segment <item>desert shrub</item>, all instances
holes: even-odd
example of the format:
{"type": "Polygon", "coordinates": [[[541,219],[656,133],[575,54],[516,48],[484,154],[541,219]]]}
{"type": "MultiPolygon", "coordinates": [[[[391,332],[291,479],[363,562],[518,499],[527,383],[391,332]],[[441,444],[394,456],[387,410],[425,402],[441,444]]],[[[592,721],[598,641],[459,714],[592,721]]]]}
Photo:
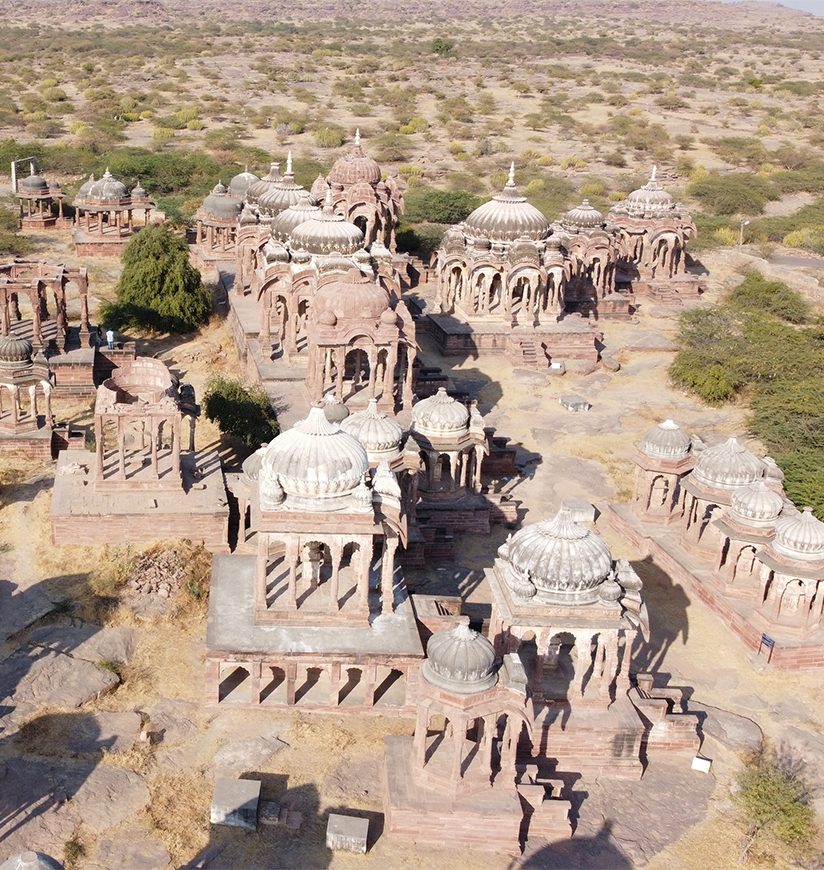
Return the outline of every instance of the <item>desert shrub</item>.
{"type": "Polygon", "coordinates": [[[785,856],[789,853],[798,859],[810,845],[816,833],[815,813],[811,805],[810,789],[791,759],[783,757],[773,752],[764,752],[741,772],[738,779],[739,790],[734,794],[734,801],[747,826],[747,839],[742,857],[746,856],[753,846],[760,846],[785,856]]]}
{"type": "Polygon", "coordinates": [[[746,276],[745,280],[734,289],[728,298],[728,304],[735,311],[758,311],[767,312],[789,323],[802,324],[808,319],[810,312],[810,305],[802,296],[779,281],[770,281],[757,272],[753,271],[746,276]]]}
{"type": "Polygon", "coordinates": [[[222,433],[240,439],[247,448],[254,449],[272,440],[280,431],[276,416],[264,391],[258,387],[245,387],[240,381],[222,376],[214,376],[207,384],[203,402],[203,407],[206,418],[216,423],[222,433]]]}
{"type": "Polygon", "coordinates": [[[337,127],[327,126],[317,129],[314,135],[316,144],[322,148],[336,148],[341,146],[345,140],[345,136],[343,130],[337,127]]]}
{"type": "Polygon", "coordinates": [[[704,206],[717,215],[728,215],[737,214],[756,215],[761,213],[767,202],[778,198],[779,194],[770,182],[760,176],[749,173],[711,173],[701,172],[687,184],[687,193],[697,198],[704,206]]]}
{"type": "Polygon", "coordinates": [[[723,226],[716,229],[713,234],[716,241],[723,246],[733,246],[737,244],[740,236],[731,227],[723,226]]]}
{"type": "Polygon", "coordinates": [[[406,196],[405,222],[413,224],[420,223],[455,224],[465,219],[480,203],[479,198],[472,194],[464,191],[447,191],[430,188],[419,188],[406,196]]]}
{"type": "Polygon", "coordinates": [[[207,320],[211,310],[211,293],[203,286],[200,274],[190,263],[188,247],[184,239],[176,235],[165,225],[144,227],[127,245],[123,253],[123,270],[116,289],[116,301],[101,306],[104,322],[118,327],[129,326],[181,333],[192,331],[207,320]]]}
{"type": "Polygon", "coordinates": [[[455,44],[453,40],[441,36],[437,36],[432,40],[431,47],[431,51],[442,56],[447,55],[453,50],[455,44]]]}
{"type": "Polygon", "coordinates": [[[17,210],[0,205],[0,255],[22,256],[32,252],[34,245],[30,237],[17,235],[18,223],[18,217],[17,210]]]}

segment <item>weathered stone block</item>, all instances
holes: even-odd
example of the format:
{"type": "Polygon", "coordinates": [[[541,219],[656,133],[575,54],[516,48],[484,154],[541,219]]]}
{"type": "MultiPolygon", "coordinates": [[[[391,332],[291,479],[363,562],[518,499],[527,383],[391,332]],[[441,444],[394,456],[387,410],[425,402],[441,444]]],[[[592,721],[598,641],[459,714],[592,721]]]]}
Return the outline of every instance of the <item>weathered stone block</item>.
{"type": "Polygon", "coordinates": [[[258,805],[260,798],[261,783],[257,780],[250,780],[219,778],[215,782],[214,794],[211,809],[210,819],[212,824],[243,828],[250,830],[257,830],[258,805]]]}
{"type": "Polygon", "coordinates": [[[329,849],[366,853],[368,836],[369,820],[366,818],[330,813],[327,827],[326,844],[329,849]]]}

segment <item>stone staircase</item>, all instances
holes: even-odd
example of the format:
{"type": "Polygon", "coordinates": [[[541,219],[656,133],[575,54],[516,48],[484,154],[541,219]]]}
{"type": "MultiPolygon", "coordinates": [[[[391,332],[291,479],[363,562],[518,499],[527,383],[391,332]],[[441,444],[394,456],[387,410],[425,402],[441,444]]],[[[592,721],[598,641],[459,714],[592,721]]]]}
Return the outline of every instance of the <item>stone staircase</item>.
{"type": "Polygon", "coordinates": [[[515,366],[536,370],[546,369],[548,365],[548,360],[546,352],[541,342],[535,338],[530,336],[511,335],[508,339],[506,351],[509,358],[515,366]]]}

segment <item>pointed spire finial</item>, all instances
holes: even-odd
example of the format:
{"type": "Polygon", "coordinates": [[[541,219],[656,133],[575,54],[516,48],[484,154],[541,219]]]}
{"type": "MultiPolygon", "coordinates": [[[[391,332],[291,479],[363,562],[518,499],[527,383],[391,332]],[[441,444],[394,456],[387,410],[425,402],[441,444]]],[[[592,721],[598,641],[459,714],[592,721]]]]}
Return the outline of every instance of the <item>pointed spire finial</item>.
{"type": "Polygon", "coordinates": [[[652,181],[656,181],[657,179],[657,164],[654,164],[653,166],[651,175],[650,180],[652,181]]]}
{"type": "Polygon", "coordinates": [[[286,172],[287,176],[292,174],[292,154],[291,150],[287,153],[286,172]]]}
{"type": "Polygon", "coordinates": [[[510,186],[515,186],[515,163],[513,159],[510,166],[508,180],[507,184],[510,186]]]}
{"type": "Polygon", "coordinates": [[[354,144],[358,147],[361,145],[361,139],[360,130],[361,129],[357,128],[355,134],[354,144]]]}
{"type": "Polygon", "coordinates": [[[331,187],[327,186],[326,192],[324,200],[324,207],[323,209],[324,213],[331,214],[333,211],[333,204],[332,191],[331,187]]]}

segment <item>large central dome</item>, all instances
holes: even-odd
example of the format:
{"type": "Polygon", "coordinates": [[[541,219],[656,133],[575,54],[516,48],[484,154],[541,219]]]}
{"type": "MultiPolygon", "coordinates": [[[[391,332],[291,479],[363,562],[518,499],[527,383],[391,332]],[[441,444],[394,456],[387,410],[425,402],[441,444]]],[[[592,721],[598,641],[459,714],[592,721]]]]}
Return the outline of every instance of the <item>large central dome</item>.
{"type": "Polygon", "coordinates": [[[543,213],[519,194],[514,184],[514,162],[510,168],[509,178],[502,192],[491,200],[475,209],[464,221],[464,229],[469,235],[494,241],[509,242],[521,239],[536,241],[544,240],[550,230],[550,225],[543,213]]]}

